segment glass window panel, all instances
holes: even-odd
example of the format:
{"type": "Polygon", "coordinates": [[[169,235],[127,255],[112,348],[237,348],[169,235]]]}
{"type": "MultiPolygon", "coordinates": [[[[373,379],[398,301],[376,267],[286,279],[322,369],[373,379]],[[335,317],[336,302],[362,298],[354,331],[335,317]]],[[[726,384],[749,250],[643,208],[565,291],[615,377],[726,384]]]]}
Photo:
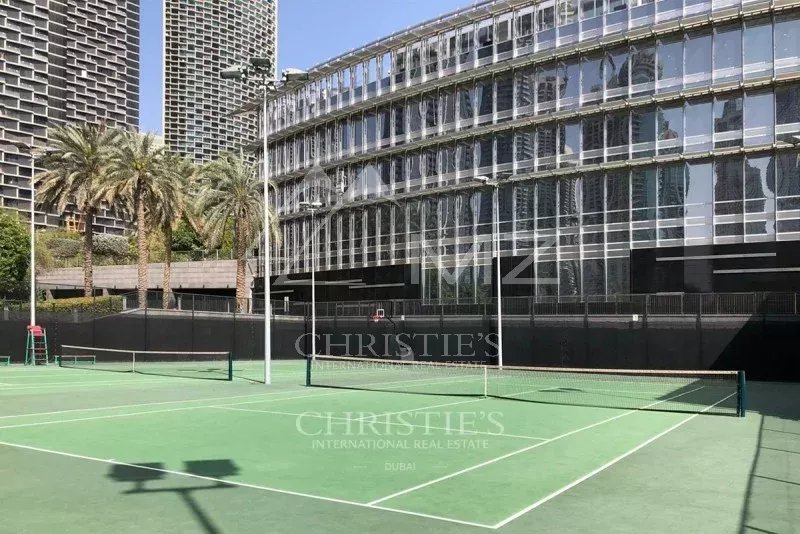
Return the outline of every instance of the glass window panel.
{"type": "Polygon", "coordinates": [[[626,146],[629,142],[629,117],[627,112],[622,112],[606,115],[606,122],[607,130],[606,145],[610,147],[626,146]]]}
{"type": "Polygon", "coordinates": [[[640,44],[631,48],[630,83],[633,85],[647,84],[655,82],[655,69],[656,51],[655,46],[648,44],[640,44]]]}
{"type": "Polygon", "coordinates": [[[610,90],[627,87],[629,78],[628,53],[628,49],[617,49],[607,53],[604,70],[604,74],[606,79],[606,88],[610,90]]]}
{"type": "Polygon", "coordinates": [[[408,112],[409,132],[413,134],[420,132],[422,128],[422,118],[421,101],[417,99],[410,99],[408,102],[408,112]]]}
{"type": "Polygon", "coordinates": [[[561,157],[562,166],[573,165],[577,165],[580,152],[580,147],[581,135],[580,122],[571,122],[559,124],[559,153],[561,157]]]}
{"type": "Polygon", "coordinates": [[[709,241],[713,237],[712,224],[713,189],[713,169],[711,163],[691,163],[686,166],[685,186],[686,194],[685,203],[686,208],[685,238],[690,239],[709,241]]]}
{"type": "Polygon", "coordinates": [[[630,262],[629,258],[608,258],[606,263],[607,277],[607,294],[630,294],[630,262]]]}
{"type": "Polygon", "coordinates": [[[478,164],[478,168],[492,167],[493,163],[493,141],[491,136],[487,137],[482,137],[478,139],[475,146],[477,152],[476,157],[478,164]]]}
{"type": "Polygon", "coordinates": [[[794,153],[780,153],[776,155],[777,181],[777,195],[780,197],[795,196],[800,195],[800,154],[794,153]]]}
{"type": "Polygon", "coordinates": [[[683,217],[684,197],[684,164],[675,164],[658,167],[658,198],[659,210],[658,219],[666,219],[683,217]]]}
{"type": "Polygon", "coordinates": [[[472,119],[474,115],[473,90],[471,86],[460,85],[459,88],[459,118],[462,120],[472,119]]]}
{"type": "Polygon", "coordinates": [[[739,157],[729,158],[719,159],[714,162],[714,188],[715,214],[719,215],[730,214],[738,214],[743,212],[743,160],[739,157]]]}
{"type": "Polygon", "coordinates": [[[444,125],[451,124],[455,121],[456,105],[456,99],[455,92],[451,89],[440,91],[442,111],[442,120],[444,125]]]}
{"type": "Polygon", "coordinates": [[[425,105],[425,125],[430,135],[432,129],[434,132],[438,125],[439,117],[439,100],[438,95],[434,94],[429,94],[424,97],[425,105]]]}
{"type": "Polygon", "coordinates": [[[634,170],[631,174],[631,194],[633,213],[633,220],[646,220],[655,219],[656,196],[657,190],[657,178],[655,169],[644,169],[640,170],[634,170]]]}
{"type": "Polygon", "coordinates": [[[530,127],[515,131],[516,145],[516,160],[518,163],[523,162],[529,162],[533,160],[535,156],[535,129],[530,127]]]}
{"type": "Polygon", "coordinates": [[[716,30],[714,37],[714,70],[717,71],[727,69],[737,69],[741,68],[742,62],[742,35],[740,26],[734,26],[716,30]]]}
{"type": "Polygon", "coordinates": [[[679,85],[682,83],[683,71],[683,40],[677,40],[675,41],[659,41],[657,48],[657,65],[656,74],[659,81],[665,81],[672,80],[676,83],[664,84],[665,85],[679,85]]]}
{"type": "Polygon", "coordinates": [[[496,135],[497,164],[500,165],[513,162],[513,142],[514,138],[511,132],[500,133],[496,135]]]}
{"type": "Polygon", "coordinates": [[[569,107],[577,106],[578,102],[577,99],[580,93],[580,68],[577,62],[559,63],[558,73],[559,79],[559,99],[560,101],[559,108],[562,109],[569,107]]]}
{"type": "Polygon", "coordinates": [[[657,112],[652,109],[640,108],[636,111],[632,112],[631,117],[631,135],[633,143],[651,143],[656,141],[656,120],[657,112]]]}
{"type": "Polygon", "coordinates": [[[559,262],[559,296],[572,296],[581,294],[581,285],[580,287],[581,277],[580,262],[577,260],[565,260],[559,262]]]}
{"type": "Polygon", "coordinates": [[[558,284],[559,278],[557,272],[557,262],[540,262],[536,264],[536,295],[542,297],[558,295],[558,284]]]}
{"type": "Polygon", "coordinates": [[[536,197],[537,219],[540,219],[537,223],[537,228],[555,228],[555,223],[557,196],[557,182],[555,178],[547,178],[536,180],[536,197]]]}
{"type": "Polygon", "coordinates": [[[584,215],[583,224],[600,224],[603,222],[602,217],[604,210],[605,184],[604,175],[602,172],[595,172],[584,175],[582,189],[582,212],[584,215]],[[587,214],[595,214],[599,214],[599,218],[595,215],[587,218],[587,214]]]}
{"type": "Polygon", "coordinates": [[[556,125],[551,126],[544,126],[537,128],[537,156],[540,158],[555,156],[557,152],[558,139],[556,125]]]}
{"type": "Polygon", "coordinates": [[[559,191],[560,191],[560,215],[569,215],[578,213],[578,190],[580,182],[579,177],[566,177],[561,179],[559,191]]]}
{"type": "Polygon", "coordinates": [[[683,138],[684,127],[683,126],[683,107],[674,107],[658,108],[657,115],[657,123],[658,141],[664,141],[679,140],[683,138]]]}
{"type": "Polygon", "coordinates": [[[742,97],[734,97],[730,98],[716,98],[714,105],[714,133],[734,131],[741,131],[743,124],[743,101],[742,97]]]}
{"type": "Polygon", "coordinates": [[[491,79],[486,79],[476,82],[476,99],[478,106],[478,112],[479,116],[491,115],[493,110],[493,83],[491,79]]]}
{"type": "Polygon", "coordinates": [[[776,124],[789,124],[800,123],[800,85],[787,85],[785,86],[777,86],[775,89],[776,111],[776,124]]]}
{"type": "Polygon", "coordinates": [[[789,60],[795,60],[800,59],[800,17],[793,15],[785,18],[779,18],[775,24],[775,51],[776,59],[789,60]]]}
{"type": "Polygon", "coordinates": [[[712,138],[712,102],[701,102],[687,103],[685,114],[685,142],[687,149],[699,151],[710,150],[712,138]]]}
{"type": "Polygon", "coordinates": [[[556,89],[557,85],[557,79],[555,66],[542,68],[537,73],[537,103],[541,105],[548,102],[555,102],[557,93],[556,89]]]}
{"type": "Polygon", "coordinates": [[[608,223],[617,222],[627,222],[629,219],[628,213],[630,206],[630,184],[629,173],[626,171],[612,171],[607,174],[606,199],[608,213],[608,223]]]}
{"type": "Polygon", "coordinates": [[[603,121],[602,117],[595,117],[591,118],[582,119],[583,145],[583,151],[602,149],[603,147],[603,121]]]}
{"type": "Polygon", "coordinates": [[[511,110],[513,105],[513,82],[511,77],[504,77],[496,78],[496,87],[497,95],[496,97],[497,113],[500,113],[511,110]]]}
{"type": "Polygon", "coordinates": [[[745,165],[745,199],[774,199],[775,195],[775,161],[773,156],[750,156],[746,158],[745,165]]]}
{"type": "Polygon", "coordinates": [[[684,60],[686,79],[687,84],[708,79],[712,71],[712,38],[710,34],[700,35],[692,35],[686,38],[684,45],[685,60],[684,60]]]}
{"type": "Polygon", "coordinates": [[[530,69],[520,70],[515,73],[516,89],[517,107],[520,108],[534,105],[535,71],[535,70],[531,68],[530,69]]]}
{"type": "Polygon", "coordinates": [[[459,141],[457,146],[458,170],[461,171],[472,171],[474,164],[474,145],[471,139],[464,141],[459,141]]]}
{"type": "Polygon", "coordinates": [[[602,99],[603,85],[604,80],[602,71],[604,62],[601,57],[595,57],[593,58],[583,58],[581,65],[581,93],[585,98],[591,95],[602,99]]]}
{"type": "Polygon", "coordinates": [[[401,136],[405,135],[406,128],[405,125],[405,106],[401,104],[394,106],[394,132],[396,136],[401,136]]]}
{"type": "Polygon", "coordinates": [[[605,261],[602,259],[583,260],[583,295],[606,295],[605,280],[605,261]]]}
{"type": "Polygon", "coordinates": [[[774,109],[774,97],[772,91],[766,91],[762,92],[748,92],[745,97],[744,126],[745,145],[771,144],[774,140],[774,126],[775,122],[774,109]]]}
{"type": "Polygon", "coordinates": [[[535,227],[534,217],[535,219],[535,187],[533,182],[519,183],[515,184],[515,218],[517,230],[533,230],[535,227]]]}
{"type": "Polygon", "coordinates": [[[743,35],[744,74],[746,78],[772,74],[773,56],[773,30],[771,20],[767,20],[749,21],[746,24],[743,35]]]}

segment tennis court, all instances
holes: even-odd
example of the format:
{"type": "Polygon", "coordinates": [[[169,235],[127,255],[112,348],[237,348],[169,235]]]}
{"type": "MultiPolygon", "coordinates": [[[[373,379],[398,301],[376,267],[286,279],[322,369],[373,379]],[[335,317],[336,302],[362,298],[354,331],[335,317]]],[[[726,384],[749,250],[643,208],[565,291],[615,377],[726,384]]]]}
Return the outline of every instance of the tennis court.
{"type": "MultiPolygon", "coordinates": [[[[10,532],[81,531],[291,532],[418,531],[452,532],[497,530],[502,532],[563,531],[743,532],[747,531],[792,532],[800,522],[800,447],[798,385],[749,383],[747,417],[737,417],[737,384],[730,377],[620,376],[518,372],[495,374],[483,367],[407,366],[320,359],[308,369],[304,361],[275,361],[271,388],[256,382],[262,371],[258,362],[233,362],[233,381],[186,379],[183,371],[159,373],[156,364],[139,372],[101,372],[99,363],[78,359],[78,367],[0,368],[0,471],[4,529],[10,532]]],[[[225,363],[202,361],[195,378],[224,371],[225,363]]]]}

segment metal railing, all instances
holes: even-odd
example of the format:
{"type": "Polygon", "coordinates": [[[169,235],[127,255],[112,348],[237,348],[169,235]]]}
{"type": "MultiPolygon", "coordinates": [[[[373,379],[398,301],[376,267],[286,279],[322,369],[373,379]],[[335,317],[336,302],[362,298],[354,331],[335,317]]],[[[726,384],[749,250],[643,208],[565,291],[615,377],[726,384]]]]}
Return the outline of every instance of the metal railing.
{"type": "MultiPolygon", "coordinates": [[[[800,293],[778,293],[754,292],[746,293],[638,294],[579,297],[507,297],[503,299],[503,313],[507,316],[742,316],[759,314],[776,315],[800,315],[800,293]]],[[[446,317],[451,316],[487,316],[496,314],[496,302],[492,299],[482,302],[459,302],[453,299],[424,300],[409,299],[405,300],[384,300],[316,302],[316,317],[360,317],[368,320],[378,309],[383,309],[385,314],[396,319],[406,316],[446,317]]],[[[231,314],[263,314],[264,299],[238,299],[234,297],[197,294],[173,293],[165,307],[164,294],[159,291],[148,291],[146,301],[140,304],[138,291],[116,296],[121,302],[121,312],[128,312],[142,309],[231,314]]],[[[272,313],[277,316],[309,317],[311,313],[310,303],[284,300],[272,300],[272,313]]],[[[113,312],[115,308],[102,305],[101,299],[109,297],[98,296],[72,307],[82,313],[113,312]]],[[[28,301],[0,300],[0,319],[28,310],[28,301]]],[[[61,309],[51,300],[37,304],[40,311],[57,313],[61,309]]]]}

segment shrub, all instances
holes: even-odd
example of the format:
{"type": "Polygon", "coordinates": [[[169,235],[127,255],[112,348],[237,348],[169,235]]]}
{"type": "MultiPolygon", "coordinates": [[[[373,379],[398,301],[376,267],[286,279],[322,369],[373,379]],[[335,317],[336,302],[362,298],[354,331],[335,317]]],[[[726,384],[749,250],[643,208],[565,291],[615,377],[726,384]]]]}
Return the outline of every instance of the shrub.
{"type": "Polygon", "coordinates": [[[58,237],[51,237],[44,242],[52,254],[54,258],[61,259],[68,259],[78,256],[82,251],[82,246],[80,241],[58,237]]]}
{"type": "Polygon", "coordinates": [[[47,301],[37,303],[37,309],[43,312],[69,312],[76,310],[84,312],[105,313],[111,314],[123,311],[123,297],[119,296],[103,296],[101,297],[85,297],[58,299],[47,301]]]}
{"type": "Polygon", "coordinates": [[[95,234],[93,237],[93,242],[94,252],[99,255],[108,255],[118,257],[122,257],[127,256],[129,251],[128,246],[128,239],[124,236],[108,234],[95,234]]]}

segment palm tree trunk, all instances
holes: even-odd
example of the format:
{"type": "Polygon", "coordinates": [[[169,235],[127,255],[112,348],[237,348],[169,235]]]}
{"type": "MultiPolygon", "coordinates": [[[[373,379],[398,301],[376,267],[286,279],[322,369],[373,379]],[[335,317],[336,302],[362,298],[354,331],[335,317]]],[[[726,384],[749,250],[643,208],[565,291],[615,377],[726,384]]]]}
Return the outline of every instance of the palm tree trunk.
{"type": "Polygon", "coordinates": [[[237,308],[239,313],[244,313],[247,309],[246,286],[246,236],[244,231],[235,231],[236,237],[236,241],[234,245],[236,252],[236,288],[237,308]]]}
{"type": "Polygon", "coordinates": [[[88,207],[84,207],[83,212],[83,216],[85,221],[84,230],[83,250],[84,270],[84,296],[88,298],[93,296],[93,226],[94,210],[88,207]]]}
{"type": "Polygon", "coordinates": [[[168,224],[163,227],[164,238],[165,254],[163,272],[163,309],[169,309],[172,296],[171,281],[171,258],[172,236],[172,226],[168,224]]]}
{"type": "Polygon", "coordinates": [[[138,286],[139,308],[147,308],[147,292],[149,284],[148,278],[149,260],[148,234],[147,230],[144,198],[142,192],[138,191],[136,197],[137,228],[138,262],[138,286]]]}

